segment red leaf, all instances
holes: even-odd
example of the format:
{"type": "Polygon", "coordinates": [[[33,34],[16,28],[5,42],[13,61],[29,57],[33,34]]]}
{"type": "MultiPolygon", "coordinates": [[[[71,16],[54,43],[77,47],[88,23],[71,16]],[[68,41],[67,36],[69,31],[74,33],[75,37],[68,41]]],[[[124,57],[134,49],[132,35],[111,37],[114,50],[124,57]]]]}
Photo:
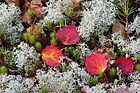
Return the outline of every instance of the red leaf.
{"type": "Polygon", "coordinates": [[[91,54],[90,56],[86,57],[85,64],[87,71],[92,75],[93,75],[97,74],[102,73],[106,70],[108,62],[108,61],[104,55],[100,54],[91,54]]]}
{"type": "Polygon", "coordinates": [[[57,39],[63,43],[65,45],[69,45],[76,44],[78,42],[79,38],[78,33],[76,29],[76,26],[74,25],[70,25],[72,26],[64,26],[62,29],[58,30],[56,35],[57,39]]]}
{"type": "Polygon", "coordinates": [[[132,73],[134,65],[133,64],[132,60],[128,58],[122,57],[121,57],[114,62],[114,63],[118,68],[119,66],[119,68],[122,72],[122,74],[126,75],[130,75],[128,74],[132,73]]]}
{"type": "Polygon", "coordinates": [[[45,65],[52,66],[58,66],[62,61],[61,62],[60,57],[64,56],[63,55],[61,51],[56,47],[52,45],[50,46],[46,46],[46,48],[42,50],[42,57],[43,61],[47,64],[45,65]]]}

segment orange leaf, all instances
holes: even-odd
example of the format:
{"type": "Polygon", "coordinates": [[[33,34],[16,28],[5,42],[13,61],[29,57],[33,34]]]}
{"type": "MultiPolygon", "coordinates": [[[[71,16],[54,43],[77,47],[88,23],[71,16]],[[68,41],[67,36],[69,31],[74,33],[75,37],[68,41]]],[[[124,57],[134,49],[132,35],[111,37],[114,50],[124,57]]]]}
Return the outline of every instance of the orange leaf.
{"type": "Polygon", "coordinates": [[[52,66],[59,66],[57,65],[61,64],[62,60],[61,62],[60,57],[64,56],[63,55],[61,51],[56,47],[52,45],[50,46],[46,46],[46,48],[42,50],[42,57],[43,61],[47,64],[45,65],[52,66]]]}
{"type": "Polygon", "coordinates": [[[102,73],[106,70],[108,62],[108,61],[104,55],[100,54],[91,54],[90,56],[86,57],[85,64],[87,71],[92,75],[98,74],[97,75],[100,73],[102,73]]]}

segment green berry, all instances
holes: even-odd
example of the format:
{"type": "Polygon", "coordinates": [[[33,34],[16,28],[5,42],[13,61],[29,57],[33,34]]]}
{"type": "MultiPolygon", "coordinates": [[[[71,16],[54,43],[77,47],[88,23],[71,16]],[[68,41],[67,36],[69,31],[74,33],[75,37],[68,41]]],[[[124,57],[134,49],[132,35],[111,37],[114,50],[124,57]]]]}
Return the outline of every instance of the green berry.
{"type": "Polygon", "coordinates": [[[42,93],[48,93],[48,90],[46,86],[42,86],[41,89],[42,93]]]}
{"type": "Polygon", "coordinates": [[[116,74],[116,70],[113,66],[109,71],[110,72],[108,72],[110,76],[112,76],[116,74]]]}
{"type": "Polygon", "coordinates": [[[29,38],[29,42],[30,44],[34,44],[36,41],[36,37],[34,35],[30,35],[29,38]]]}
{"type": "Polygon", "coordinates": [[[27,41],[28,43],[28,34],[27,33],[23,33],[22,37],[26,43],[27,41]]]}
{"type": "Polygon", "coordinates": [[[50,41],[51,44],[53,45],[57,45],[57,40],[54,38],[53,37],[50,41]]]}
{"type": "Polygon", "coordinates": [[[46,22],[46,27],[49,29],[53,27],[53,23],[49,21],[46,22]]]}
{"type": "Polygon", "coordinates": [[[56,37],[56,33],[55,32],[51,32],[50,35],[51,38],[55,38],[56,37]]]}
{"type": "Polygon", "coordinates": [[[33,19],[35,17],[35,13],[33,11],[29,11],[28,15],[33,19]]]}
{"type": "Polygon", "coordinates": [[[93,77],[91,78],[90,79],[90,83],[93,87],[94,84],[94,86],[98,83],[98,79],[93,77]]]}
{"type": "Polygon", "coordinates": [[[135,70],[139,72],[140,74],[140,64],[135,64],[135,70]]]}
{"type": "Polygon", "coordinates": [[[66,14],[70,17],[72,17],[74,15],[72,10],[68,10],[66,14]]]}
{"type": "Polygon", "coordinates": [[[140,54],[136,55],[136,60],[139,61],[140,61],[140,54]]]}
{"type": "Polygon", "coordinates": [[[7,68],[5,66],[1,66],[0,68],[0,72],[1,74],[5,74],[8,73],[7,68]]]}
{"type": "Polygon", "coordinates": [[[42,47],[41,43],[40,42],[36,42],[34,46],[35,48],[38,52],[41,51],[42,47]]]}

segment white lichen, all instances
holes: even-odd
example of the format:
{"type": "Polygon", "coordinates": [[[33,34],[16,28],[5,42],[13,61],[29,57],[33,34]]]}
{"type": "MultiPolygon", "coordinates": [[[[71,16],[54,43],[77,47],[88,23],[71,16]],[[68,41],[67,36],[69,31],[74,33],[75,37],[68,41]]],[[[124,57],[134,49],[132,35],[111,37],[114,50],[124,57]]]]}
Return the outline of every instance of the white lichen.
{"type": "Polygon", "coordinates": [[[18,45],[19,46],[13,49],[14,53],[14,61],[17,67],[22,68],[28,66],[29,66],[34,62],[40,59],[37,57],[37,53],[34,47],[33,46],[31,47],[27,44],[23,42],[22,42],[18,45]]]}
{"type": "Polygon", "coordinates": [[[123,37],[121,33],[113,33],[112,35],[112,39],[113,43],[117,44],[118,47],[124,46],[126,43],[126,42],[123,37]]]}
{"type": "Polygon", "coordinates": [[[21,22],[20,17],[21,12],[19,8],[20,7],[15,6],[14,4],[10,4],[0,3],[0,32],[4,33],[4,39],[8,42],[13,45],[14,44],[15,44],[19,43],[22,32],[24,28],[21,22]]]}
{"type": "Polygon", "coordinates": [[[140,81],[135,81],[131,83],[129,88],[127,89],[132,93],[139,93],[140,91],[140,81]]]}
{"type": "Polygon", "coordinates": [[[106,85],[102,84],[97,84],[96,86],[92,86],[91,89],[90,87],[87,93],[107,93],[107,92],[104,87],[106,85]]]}
{"type": "Polygon", "coordinates": [[[77,44],[77,48],[76,48],[78,52],[79,50],[79,58],[83,61],[88,54],[90,54],[91,51],[88,46],[84,41],[83,43],[81,43],[77,44]]]}
{"type": "Polygon", "coordinates": [[[81,87],[87,84],[88,84],[89,78],[90,80],[90,75],[88,74],[84,68],[80,68],[78,64],[73,62],[70,64],[71,70],[69,71],[63,72],[59,72],[59,71],[53,68],[49,68],[48,72],[45,75],[45,72],[41,71],[37,71],[37,76],[35,77],[39,80],[39,84],[41,84],[38,86],[44,86],[44,85],[48,88],[49,92],[50,93],[72,93],[76,88],[77,87],[81,87]]]}
{"type": "Polygon", "coordinates": [[[78,28],[79,35],[86,41],[89,41],[90,39],[91,34],[97,35],[100,36],[98,35],[103,35],[104,33],[108,31],[109,27],[107,26],[109,26],[114,22],[115,18],[115,9],[116,11],[115,5],[112,4],[112,1],[108,0],[109,1],[105,0],[93,0],[89,1],[84,1],[82,4],[83,9],[82,14],[82,19],[80,23],[80,26],[76,28],[78,28]]]}
{"type": "Polygon", "coordinates": [[[43,11],[45,18],[44,16],[43,23],[45,26],[46,21],[50,21],[56,23],[60,20],[64,19],[66,17],[62,14],[68,11],[66,10],[70,10],[72,5],[73,5],[74,1],[75,0],[48,0],[50,1],[46,2],[46,7],[44,13],[43,11]]]}
{"type": "Polygon", "coordinates": [[[132,33],[133,31],[137,31],[136,32],[139,36],[140,32],[140,12],[135,18],[133,23],[129,24],[128,29],[129,33],[132,33]]]}
{"type": "Polygon", "coordinates": [[[121,33],[113,33],[112,35],[112,39],[113,43],[117,45],[118,47],[122,47],[125,49],[122,51],[127,52],[129,52],[131,54],[135,54],[140,53],[140,38],[134,39],[134,37],[132,36],[128,38],[130,39],[125,39],[122,35],[121,33]]]}
{"type": "Polygon", "coordinates": [[[132,81],[139,80],[140,80],[140,73],[136,71],[132,72],[128,77],[128,79],[132,81]]]}
{"type": "Polygon", "coordinates": [[[140,53],[140,38],[139,38],[135,40],[134,39],[130,39],[130,40],[127,45],[127,42],[126,44],[126,48],[125,46],[126,51],[130,52],[132,54],[136,54],[140,53]]]}
{"type": "Polygon", "coordinates": [[[28,93],[32,91],[29,91],[33,88],[31,87],[34,87],[34,82],[31,78],[27,78],[23,79],[21,75],[0,75],[0,93],[28,93]]]}

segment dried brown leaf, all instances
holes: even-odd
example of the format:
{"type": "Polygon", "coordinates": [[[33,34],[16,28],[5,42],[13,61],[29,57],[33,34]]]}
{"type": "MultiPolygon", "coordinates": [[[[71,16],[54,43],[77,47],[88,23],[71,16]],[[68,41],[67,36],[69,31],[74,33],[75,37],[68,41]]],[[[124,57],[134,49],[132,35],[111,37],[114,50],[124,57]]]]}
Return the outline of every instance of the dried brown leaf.
{"type": "Polygon", "coordinates": [[[20,0],[5,0],[8,4],[13,3],[15,3],[16,6],[19,6],[20,2],[20,0]]]}
{"type": "Polygon", "coordinates": [[[100,48],[97,49],[96,47],[93,51],[93,53],[97,53],[104,54],[107,58],[108,59],[116,59],[116,57],[113,52],[113,51],[110,50],[110,48],[104,47],[100,48]]]}
{"type": "Polygon", "coordinates": [[[32,0],[31,3],[32,5],[36,5],[42,7],[42,3],[41,0],[32,0]]]}
{"type": "Polygon", "coordinates": [[[73,12],[74,11],[80,6],[81,2],[81,0],[75,0],[74,5],[72,7],[73,12]]]}
{"type": "Polygon", "coordinates": [[[115,32],[120,32],[124,31],[125,28],[123,24],[121,23],[120,22],[117,18],[112,28],[112,31],[115,32]]]}
{"type": "Polygon", "coordinates": [[[42,8],[42,4],[41,0],[32,0],[30,4],[30,9],[34,11],[36,16],[39,17],[43,16],[42,15],[42,10],[43,12],[42,8]]]}
{"type": "Polygon", "coordinates": [[[23,21],[31,25],[33,21],[31,17],[29,16],[29,12],[32,10],[28,9],[23,15],[22,17],[21,17],[23,21]]]}

